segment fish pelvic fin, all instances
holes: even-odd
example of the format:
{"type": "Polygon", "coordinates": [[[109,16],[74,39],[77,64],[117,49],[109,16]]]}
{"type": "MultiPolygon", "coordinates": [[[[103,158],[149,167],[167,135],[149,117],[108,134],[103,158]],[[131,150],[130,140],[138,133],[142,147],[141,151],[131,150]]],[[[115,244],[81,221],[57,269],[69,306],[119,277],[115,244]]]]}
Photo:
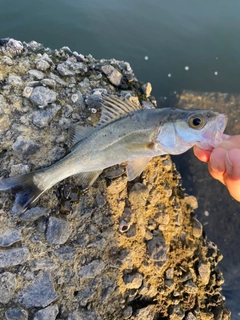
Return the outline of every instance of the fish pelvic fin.
{"type": "Polygon", "coordinates": [[[89,188],[95,182],[98,177],[102,172],[102,170],[97,170],[99,171],[87,172],[83,172],[77,175],[80,179],[80,183],[83,191],[89,188]]]}
{"type": "Polygon", "coordinates": [[[127,173],[128,181],[132,181],[133,180],[137,177],[140,176],[143,171],[149,162],[152,158],[153,157],[141,157],[143,158],[139,158],[133,161],[128,162],[126,169],[127,173]]]}
{"type": "Polygon", "coordinates": [[[14,177],[10,177],[5,179],[0,179],[0,191],[5,191],[12,194],[16,195],[16,196],[12,210],[12,214],[17,215],[19,215],[28,209],[31,204],[32,203],[36,201],[39,197],[45,190],[42,190],[35,184],[34,179],[34,173],[32,172],[33,173],[29,173],[14,177]]]}

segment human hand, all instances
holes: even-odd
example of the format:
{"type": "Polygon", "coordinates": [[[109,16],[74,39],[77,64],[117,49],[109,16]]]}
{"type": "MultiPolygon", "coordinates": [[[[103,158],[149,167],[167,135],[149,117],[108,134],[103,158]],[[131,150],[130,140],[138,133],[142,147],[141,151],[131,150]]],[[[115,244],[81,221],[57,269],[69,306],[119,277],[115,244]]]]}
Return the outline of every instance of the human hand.
{"type": "Polygon", "coordinates": [[[232,197],[239,201],[240,201],[240,135],[237,135],[228,137],[217,147],[210,151],[204,150],[199,147],[194,146],[194,153],[196,157],[200,160],[204,162],[208,162],[208,167],[209,171],[213,178],[217,179],[226,186],[228,190],[232,197]]]}

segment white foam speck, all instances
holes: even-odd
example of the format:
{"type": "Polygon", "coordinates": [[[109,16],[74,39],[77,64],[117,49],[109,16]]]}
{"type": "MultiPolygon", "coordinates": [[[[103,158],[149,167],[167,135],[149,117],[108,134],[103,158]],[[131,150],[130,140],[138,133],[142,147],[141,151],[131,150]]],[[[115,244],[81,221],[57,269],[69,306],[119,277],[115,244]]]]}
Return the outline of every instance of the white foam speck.
{"type": "Polygon", "coordinates": [[[214,75],[218,75],[218,72],[216,71],[215,70],[214,75]]]}
{"type": "Polygon", "coordinates": [[[171,74],[169,72],[168,77],[171,77],[171,74]]]}
{"type": "Polygon", "coordinates": [[[147,60],[150,58],[147,56],[145,56],[144,59],[147,60]]]}
{"type": "Polygon", "coordinates": [[[185,70],[188,71],[189,70],[189,66],[185,66],[185,70]]]}

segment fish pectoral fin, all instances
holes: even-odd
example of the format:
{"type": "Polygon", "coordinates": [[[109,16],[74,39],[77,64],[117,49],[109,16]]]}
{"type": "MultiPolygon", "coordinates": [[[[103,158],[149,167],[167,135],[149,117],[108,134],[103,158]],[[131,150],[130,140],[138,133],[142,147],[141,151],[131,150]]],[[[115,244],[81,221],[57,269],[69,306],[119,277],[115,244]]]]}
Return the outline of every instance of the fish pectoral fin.
{"type": "Polygon", "coordinates": [[[137,176],[140,176],[142,172],[145,168],[149,162],[152,158],[153,157],[142,157],[144,158],[139,158],[133,161],[129,162],[128,163],[126,168],[127,172],[128,180],[130,181],[134,180],[137,176]]]}
{"type": "Polygon", "coordinates": [[[88,188],[95,182],[98,177],[102,172],[102,170],[98,170],[100,171],[85,172],[81,172],[83,173],[78,174],[79,179],[80,177],[80,182],[83,190],[84,190],[88,188]]]}
{"type": "Polygon", "coordinates": [[[70,146],[72,147],[81,140],[86,137],[92,132],[93,132],[94,128],[89,126],[82,126],[78,124],[74,124],[69,127],[69,134],[70,146]]]}

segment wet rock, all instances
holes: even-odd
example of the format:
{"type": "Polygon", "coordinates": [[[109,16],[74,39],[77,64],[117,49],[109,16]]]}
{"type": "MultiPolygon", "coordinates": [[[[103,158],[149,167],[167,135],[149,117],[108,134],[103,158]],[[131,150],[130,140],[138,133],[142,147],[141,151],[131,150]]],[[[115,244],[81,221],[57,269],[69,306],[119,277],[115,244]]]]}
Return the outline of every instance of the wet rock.
{"type": "Polygon", "coordinates": [[[166,159],[166,160],[163,161],[163,164],[166,171],[170,171],[172,168],[172,164],[171,160],[166,159]]]}
{"type": "Polygon", "coordinates": [[[34,207],[30,209],[25,211],[22,215],[21,213],[20,219],[24,221],[34,221],[38,219],[43,216],[47,216],[50,212],[50,210],[44,207],[34,207]]]}
{"type": "Polygon", "coordinates": [[[29,165],[26,165],[19,163],[20,164],[12,165],[11,170],[9,176],[15,176],[28,173],[30,170],[29,165]]]}
{"type": "Polygon", "coordinates": [[[67,320],[103,320],[103,318],[99,317],[96,313],[95,311],[88,311],[83,309],[83,310],[76,311],[71,314],[69,314],[67,320]]]}
{"type": "Polygon", "coordinates": [[[170,315],[169,319],[172,320],[180,320],[184,318],[185,314],[185,313],[181,308],[179,305],[177,305],[170,308],[170,315]]]}
{"type": "Polygon", "coordinates": [[[194,210],[198,208],[198,204],[197,199],[193,196],[189,196],[189,195],[185,197],[185,200],[188,205],[194,210]]]}
{"type": "Polygon", "coordinates": [[[58,307],[55,303],[55,305],[49,306],[44,309],[37,311],[34,316],[33,320],[55,320],[59,311],[58,307]]]}
{"type": "Polygon", "coordinates": [[[103,195],[99,194],[96,196],[96,201],[99,208],[103,207],[106,203],[105,197],[103,195]]]}
{"type": "Polygon", "coordinates": [[[210,277],[210,267],[208,263],[206,263],[200,262],[198,268],[199,278],[202,284],[206,285],[207,284],[208,284],[210,277]]]}
{"type": "Polygon", "coordinates": [[[143,276],[139,273],[131,273],[125,272],[123,278],[124,283],[125,283],[127,288],[130,289],[137,289],[141,287],[143,279],[143,276]]]}
{"type": "Polygon", "coordinates": [[[131,189],[129,195],[129,199],[132,205],[137,207],[144,206],[146,202],[147,197],[149,193],[149,191],[147,187],[144,184],[140,183],[135,183],[131,189]]]}
{"type": "Polygon", "coordinates": [[[61,108],[61,106],[59,105],[55,105],[54,107],[45,109],[44,110],[34,111],[33,114],[33,124],[38,127],[41,128],[48,126],[50,122],[61,108]]]}
{"type": "Polygon", "coordinates": [[[103,174],[106,178],[111,180],[115,178],[120,177],[124,172],[124,168],[121,166],[114,166],[116,167],[111,167],[111,169],[108,169],[104,170],[103,174]]]}
{"type": "Polygon", "coordinates": [[[108,299],[112,294],[115,290],[116,286],[115,282],[110,279],[107,277],[103,277],[101,283],[101,300],[104,301],[108,299]]]}
{"type": "Polygon", "coordinates": [[[152,259],[157,262],[158,261],[163,263],[166,262],[166,261],[168,257],[168,253],[169,249],[162,234],[159,231],[159,234],[154,234],[152,240],[151,240],[147,242],[147,246],[148,252],[151,258],[152,259]]]}
{"type": "Polygon", "coordinates": [[[0,275],[0,303],[7,304],[11,299],[13,297],[16,285],[16,279],[15,275],[9,272],[5,272],[1,274],[0,275]]]}
{"type": "Polygon", "coordinates": [[[40,59],[36,61],[36,67],[38,70],[45,71],[50,68],[50,64],[46,61],[44,59],[40,59]]]}
{"type": "Polygon", "coordinates": [[[28,43],[24,43],[24,44],[29,51],[35,51],[37,54],[37,52],[42,50],[43,49],[43,45],[33,40],[32,41],[28,43]]]}
{"type": "Polygon", "coordinates": [[[0,250],[0,268],[18,265],[23,263],[26,262],[29,256],[29,250],[25,247],[21,248],[11,249],[4,250],[0,250]]]}
{"type": "Polygon", "coordinates": [[[8,82],[11,86],[18,87],[22,86],[23,84],[21,77],[17,76],[9,75],[8,80],[8,82]]]}
{"type": "Polygon", "coordinates": [[[202,236],[203,228],[201,223],[195,218],[192,219],[193,230],[193,234],[196,238],[200,238],[202,236]]]}
{"type": "Polygon", "coordinates": [[[50,88],[55,88],[56,86],[56,81],[52,79],[43,79],[42,81],[41,79],[41,83],[43,86],[52,87],[50,88]]]}
{"type": "Polygon", "coordinates": [[[13,60],[9,57],[6,56],[5,58],[4,56],[3,63],[9,66],[12,66],[13,64],[13,60]]]}
{"type": "Polygon", "coordinates": [[[0,122],[0,134],[3,133],[9,129],[10,123],[9,117],[7,115],[3,115],[2,117],[1,115],[0,122]]]}
{"type": "Polygon", "coordinates": [[[31,266],[32,270],[41,270],[48,271],[56,269],[56,265],[55,264],[52,260],[46,259],[36,259],[35,261],[31,262],[31,266]]]}
{"type": "Polygon", "coordinates": [[[33,87],[34,88],[38,86],[41,86],[41,81],[30,81],[28,82],[27,82],[26,86],[29,87],[33,87]]]}
{"type": "Polygon", "coordinates": [[[146,95],[147,99],[151,94],[152,88],[151,83],[147,82],[149,83],[144,84],[141,88],[142,93],[146,95]]]}
{"type": "Polygon", "coordinates": [[[28,73],[34,80],[42,80],[44,77],[45,76],[43,72],[38,70],[36,70],[32,69],[34,70],[29,70],[28,73]]]}
{"type": "Polygon", "coordinates": [[[149,305],[149,306],[142,308],[138,311],[137,312],[135,315],[134,319],[141,320],[154,320],[156,319],[155,315],[156,317],[156,307],[153,305],[149,305]]]}
{"type": "Polygon", "coordinates": [[[93,95],[89,95],[86,101],[87,104],[89,108],[93,108],[98,109],[102,106],[102,97],[94,94],[93,95]]]}
{"type": "Polygon", "coordinates": [[[13,309],[9,309],[5,312],[6,320],[28,320],[28,312],[25,310],[24,310],[17,308],[11,308],[13,309]]]}
{"type": "Polygon", "coordinates": [[[34,105],[43,107],[48,105],[49,104],[54,102],[55,101],[56,101],[57,96],[56,92],[47,88],[42,86],[37,86],[39,87],[35,87],[30,97],[30,100],[34,105]]]}
{"type": "Polygon", "coordinates": [[[46,61],[50,64],[48,65],[53,65],[54,64],[53,61],[49,55],[50,54],[47,54],[46,52],[42,54],[41,58],[36,60],[36,62],[37,62],[41,60],[42,61],[46,61]]]}
{"type": "Polygon", "coordinates": [[[23,290],[20,293],[18,300],[23,306],[27,308],[38,307],[45,307],[55,300],[56,300],[57,296],[57,295],[54,289],[49,276],[49,273],[44,272],[31,284],[23,290]]]}
{"type": "Polygon", "coordinates": [[[58,257],[61,262],[71,262],[75,260],[76,254],[76,249],[68,246],[64,247],[62,247],[58,249],[55,251],[55,255],[58,257]]]}
{"type": "Polygon", "coordinates": [[[173,279],[174,272],[173,268],[169,268],[166,270],[165,277],[166,279],[171,280],[173,279]]]}
{"type": "Polygon", "coordinates": [[[194,316],[192,312],[189,312],[185,318],[185,320],[196,320],[198,319],[194,316]]]}
{"type": "Polygon", "coordinates": [[[66,82],[58,76],[55,74],[51,72],[49,75],[49,78],[53,80],[57,83],[65,87],[67,86],[67,82],[66,82]]]}
{"type": "Polygon", "coordinates": [[[128,306],[123,312],[123,318],[125,319],[129,319],[131,316],[133,311],[131,306],[128,306]]]}
{"type": "Polygon", "coordinates": [[[159,225],[159,227],[162,227],[163,225],[166,226],[169,224],[170,218],[168,214],[166,213],[168,212],[159,212],[155,214],[154,219],[159,225]]]}
{"type": "Polygon", "coordinates": [[[108,93],[106,89],[102,88],[96,88],[94,89],[93,90],[93,94],[98,95],[107,95],[107,93],[108,93]]]}
{"type": "Polygon", "coordinates": [[[196,294],[198,292],[198,288],[196,284],[194,283],[192,282],[194,281],[188,280],[184,285],[186,292],[190,294],[196,294]]]}
{"type": "Polygon", "coordinates": [[[50,217],[48,223],[46,235],[47,241],[53,244],[64,244],[68,239],[71,234],[72,230],[71,224],[69,222],[62,219],[57,218],[53,217],[50,217]]]}
{"type": "Polygon", "coordinates": [[[19,135],[16,140],[12,145],[12,149],[17,152],[19,152],[22,157],[26,157],[37,152],[40,148],[40,146],[29,139],[22,135],[19,135]]]}
{"type": "Polygon", "coordinates": [[[110,65],[104,65],[106,66],[102,66],[101,70],[102,70],[104,74],[106,74],[109,80],[113,85],[118,86],[121,84],[122,76],[122,75],[117,69],[110,65]]]}
{"type": "Polygon", "coordinates": [[[84,63],[80,62],[77,62],[70,58],[69,59],[62,63],[57,65],[57,71],[63,76],[69,76],[81,73],[86,73],[87,71],[87,67],[84,63]]]}
{"type": "Polygon", "coordinates": [[[23,51],[23,46],[22,42],[11,38],[3,38],[5,39],[1,39],[0,52],[7,55],[11,55],[13,56],[19,54],[23,51]]]}
{"type": "Polygon", "coordinates": [[[78,275],[82,278],[93,278],[97,276],[97,275],[101,273],[105,266],[105,264],[103,261],[99,260],[93,260],[92,262],[87,265],[83,267],[79,270],[78,275]]]}
{"type": "Polygon", "coordinates": [[[3,232],[1,232],[0,237],[0,247],[7,247],[12,245],[12,244],[22,240],[21,232],[16,229],[8,229],[3,232]]]}
{"type": "Polygon", "coordinates": [[[80,306],[84,307],[93,299],[96,294],[96,289],[93,288],[97,288],[98,284],[95,280],[94,280],[90,282],[89,285],[84,288],[82,289],[84,290],[79,290],[76,296],[79,300],[79,302],[80,306]]]}

